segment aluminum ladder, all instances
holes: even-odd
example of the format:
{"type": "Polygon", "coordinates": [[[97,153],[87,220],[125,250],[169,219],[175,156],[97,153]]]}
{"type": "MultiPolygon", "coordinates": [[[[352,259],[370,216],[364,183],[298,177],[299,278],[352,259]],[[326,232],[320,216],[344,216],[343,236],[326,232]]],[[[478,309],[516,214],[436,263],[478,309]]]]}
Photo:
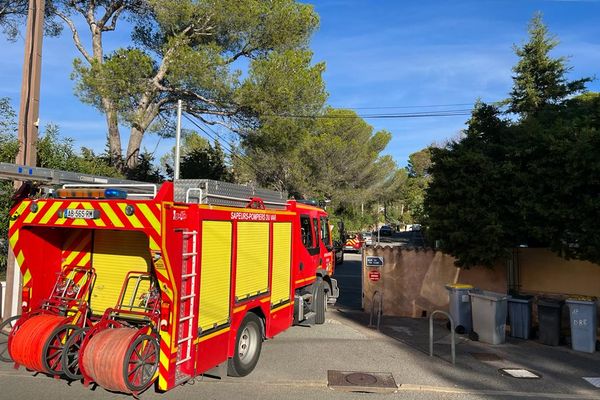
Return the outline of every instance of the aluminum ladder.
{"type": "Polygon", "coordinates": [[[197,295],[195,290],[197,279],[197,259],[198,255],[197,250],[197,231],[182,231],[182,258],[181,281],[181,292],[178,323],[178,337],[177,341],[178,351],[176,365],[176,384],[182,383],[193,377],[193,371],[187,366],[192,359],[192,351],[197,330],[198,329],[194,329],[194,315],[196,307],[196,299],[197,295]]]}

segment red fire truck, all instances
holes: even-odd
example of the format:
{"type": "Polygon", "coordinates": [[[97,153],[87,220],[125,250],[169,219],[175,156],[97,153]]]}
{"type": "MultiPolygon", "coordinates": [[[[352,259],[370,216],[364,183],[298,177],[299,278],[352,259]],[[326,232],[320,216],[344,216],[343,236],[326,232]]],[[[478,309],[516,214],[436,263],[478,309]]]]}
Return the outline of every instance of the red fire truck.
{"type": "Polygon", "coordinates": [[[365,242],[363,237],[361,236],[363,235],[356,233],[358,234],[351,235],[347,238],[343,248],[344,251],[349,252],[359,252],[361,251],[363,247],[365,242]]]}
{"type": "Polygon", "coordinates": [[[339,293],[336,280],[332,278],[334,267],[330,229],[326,212],[320,208],[288,199],[286,194],[252,187],[208,180],[176,180],[160,186],[142,185],[131,187],[91,185],[65,185],[50,198],[26,199],[16,205],[10,213],[9,240],[23,275],[22,315],[6,321],[4,326],[12,326],[7,345],[16,366],[22,365],[32,370],[97,384],[109,390],[138,394],[155,383],[158,391],[166,391],[208,371],[242,377],[253,371],[259,357],[263,340],[272,338],[295,323],[324,323],[327,302],[334,302],[339,293]]]}

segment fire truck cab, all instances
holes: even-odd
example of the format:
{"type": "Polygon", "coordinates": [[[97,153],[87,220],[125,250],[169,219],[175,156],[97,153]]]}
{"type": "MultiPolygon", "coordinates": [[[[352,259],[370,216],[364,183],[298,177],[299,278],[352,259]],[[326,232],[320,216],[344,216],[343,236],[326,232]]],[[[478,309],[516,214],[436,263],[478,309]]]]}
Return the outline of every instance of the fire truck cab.
{"type": "Polygon", "coordinates": [[[83,379],[84,384],[95,383],[107,389],[136,395],[154,384],[163,392],[211,370],[242,377],[253,370],[258,360],[263,340],[272,338],[295,323],[324,323],[327,303],[333,303],[340,293],[334,273],[333,249],[327,213],[318,207],[287,199],[288,194],[246,186],[208,180],[176,180],[157,187],[103,187],[99,185],[66,185],[50,198],[24,199],[10,213],[9,241],[23,274],[22,315],[14,319],[7,346],[13,361],[32,370],[58,376],[83,379]]]}

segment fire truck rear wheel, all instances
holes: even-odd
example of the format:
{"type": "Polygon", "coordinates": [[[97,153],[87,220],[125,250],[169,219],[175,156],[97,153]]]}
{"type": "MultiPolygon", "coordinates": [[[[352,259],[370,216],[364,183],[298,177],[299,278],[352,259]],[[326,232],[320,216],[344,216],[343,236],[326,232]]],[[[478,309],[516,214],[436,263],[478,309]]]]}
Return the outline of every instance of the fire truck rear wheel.
{"type": "Polygon", "coordinates": [[[235,377],[242,377],[247,375],[253,371],[258,361],[262,346],[262,323],[259,317],[255,314],[250,312],[245,317],[237,333],[235,351],[234,356],[228,360],[228,375],[235,377]]]}
{"type": "Polygon", "coordinates": [[[0,323],[0,361],[5,362],[11,362],[13,361],[8,350],[8,338],[16,323],[21,316],[17,315],[7,319],[0,323]]]}
{"type": "Polygon", "coordinates": [[[327,283],[320,279],[316,283],[317,286],[315,292],[315,324],[324,324],[325,320],[325,314],[327,306],[327,297],[325,289],[325,285],[327,285],[327,283]]]}

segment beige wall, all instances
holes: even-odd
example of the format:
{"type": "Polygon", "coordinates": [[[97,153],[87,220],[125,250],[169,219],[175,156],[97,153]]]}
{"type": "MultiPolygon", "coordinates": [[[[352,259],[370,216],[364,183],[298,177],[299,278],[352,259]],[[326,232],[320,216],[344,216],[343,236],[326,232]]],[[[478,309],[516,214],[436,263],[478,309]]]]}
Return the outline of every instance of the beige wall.
{"type": "Polygon", "coordinates": [[[600,297],[600,265],[578,260],[566,260],[546,249],[525,248],[518,251],[520,290],[524,292],[552,294],[575,295],[583,295],[600,297]]]}
{"type": "Polygon", "coordinates": [[[493,268],[478,267],[467,270],[462,270],[454,266],[454,258],[439,252],[428,250],[408,250],[397,247],[366,247],[364,255],[384,256],[384,266],[380,268],[381,280],[377,282],[369,281],[368,272],[377,268],[364,267],[363,282],[363,306],[366,311],[370,311],[373,295],[376,291],[383,293],[384,301],[384,315],[415,317],[428,316],[433,310],[448,310],[448,293],[444,286],[448,283],[466,283],[482,289],[505,293],[507,289],[506,268],[503,264],[493,268]]]}

